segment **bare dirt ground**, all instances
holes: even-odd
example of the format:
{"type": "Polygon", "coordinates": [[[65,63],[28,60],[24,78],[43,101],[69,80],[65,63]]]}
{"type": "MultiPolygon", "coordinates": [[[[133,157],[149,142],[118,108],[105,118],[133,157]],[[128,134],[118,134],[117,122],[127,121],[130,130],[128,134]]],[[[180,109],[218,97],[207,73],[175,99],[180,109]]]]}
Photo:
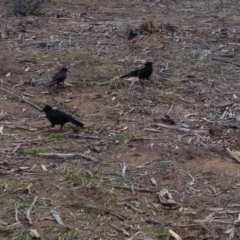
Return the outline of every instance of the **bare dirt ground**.
{"type": "Polygon", "coordinates": [[[218,1],[166,1],[118,0],[109,1],[85,0],[81,1],[67,0],[58,1],[52,0],[43,5],[40,16],[11,16],[8,1],[1,1],[0,72],[1,88],[0,127],[4,127],[0,135],[0,239],[33,239],[35,229],[42,239],[129,239],[225,239],[240,239],[240,203],[240,167],[237,157],[232,158],[227,150],[239,151],[239,109],[240,86],[239,82],[240,50],[240,2],[227,0],[218,1]],[[29,102],[41,108],[48,104],[69,113],[85,124],[85,129],[78,129],[69,124],[60,133],[58,127],[52,128],[44,115],[29,102]],[[144,91],[139,84],[116,77],[140,66],[147,60],[154,62],[154,72],[144,91]],[[55,72],[66,65],[70,70],[65,88],[46,87],[55,72]],[[80,153],[96,158],[97,162],[77,156],[71,158],[39,155],[43,153],[80,153]],[[162,189],[168,189],[176,204],[161,204],[158,194],[162,189]],[[142,30],[134,40],[127,41],[129,30],[142,30]],[[54,218],[52,211],[56,211],[60,218],[54,218]],[[29,210],[35,198],[36,204],[29,210]],[[25,216],[30,212],[30,220],[25,216]]]}

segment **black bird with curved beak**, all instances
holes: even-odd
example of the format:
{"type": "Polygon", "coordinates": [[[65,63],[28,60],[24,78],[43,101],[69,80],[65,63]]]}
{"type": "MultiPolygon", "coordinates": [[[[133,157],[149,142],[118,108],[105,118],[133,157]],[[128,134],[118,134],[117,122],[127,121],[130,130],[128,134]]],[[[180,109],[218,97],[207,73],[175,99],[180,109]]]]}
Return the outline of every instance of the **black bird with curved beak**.
{"type": "Polygon", "coordinates": [[[64,87],[64,80],[66,79],[68,70],[67,68],[63,68],[53,76],[52,80],[49,84],[48,87],[51,87],[57,84],[58,87],[59,85],[62,81],[64,87]]]}
{"type": "Polygon", "coordinates": [[[153,65],[152,67],[153,63],[151,62],[146,62],[144,67],[139,69],[137,69],[127,74],[120,77],[120,78],[131,77],[138,77],[140,81],[141,84],[141,80],[147,79],[148,81],[153,71],[153,65]]]}
{"type": "Polygon", "coordinates": [[[41,110],[46,113],[47,120],[48,119],[51,123],[53,128],[56,125],[61,125],[60,132],[62,129],[63,125],[69,122],[70,122],[75,125],[80,127],[84,127],[84,124],[74,119],[72,116],[65,113],[59,110],[55,109],[48,105],[47,105],[41,110]]]}

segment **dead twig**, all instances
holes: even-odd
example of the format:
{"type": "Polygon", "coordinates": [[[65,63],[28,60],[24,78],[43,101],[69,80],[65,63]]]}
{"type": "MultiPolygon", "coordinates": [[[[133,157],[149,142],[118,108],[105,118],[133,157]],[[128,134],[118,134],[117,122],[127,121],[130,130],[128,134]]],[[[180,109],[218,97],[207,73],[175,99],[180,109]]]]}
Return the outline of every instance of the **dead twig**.
{"type": "MultiPolygon", "coordinates": [[[[159,127],[175,130],[181,131],[184,132],[201,133],[205,134],[209,134],[209,131],[207,130],[202,129],[198,130],[195,130],[187,128],[180,127],[176,126],[168,125],[160,123],[156,123],[158,124],[152,124],[157,126],[159,127]]],[[[143,129],[146,131],[150,131],[161,132],[160,130],[151,128],[150,129],[148,128],[143,129]]]]}
{"type": "Polygon", "coordinates": [[[86,135],[78,134],[69,134],[69,136],[73,137],[77,137],[85,139],[101,140],[114,141],[117,139],[115,138],[109,138],[97,136],[86,135]]]}
{"type": "Polygon", "coordinates": [[[125,235],[129,237],[130,237],[130,233],[128,233],[125,229],[117,227],[116,225],[112,224],[109,225],[111,226],[118,231],[123,233],[125,235]]]}
{"type": "MultiPolygon", "coordinates": [[[[155,191],[150,189],[144,188],[138,188],[134,187],[134,192],[135,191],[142,192],[151,193],[155,193],[155,191]]],[[[131,191],[133,190],[132,187],[124,186],[111,185],[111,187],[122,189],[126,190],[131,191]]]]}
{"type": "Polygon", "coordinates": [[[26,217],[29,222],[30,225],[32,225],[32,221],[30,215],[33,208],[37,201],[38,197],[39,196],[35,196],[33,201],[31,205],[28,209],[26,213],[26,217]]]}
{"type": "Polygon", "coordinates": [[[115,213],[107,209],[103,208],[101,208],[89,205],[79,205],[80,207],[94,209],[102,211],[110,214],[118,218],[123,221],[127,220],[126,219],[126,218],[115,213]]]}
{"type": "Polygon", "coordinates": [[[171,235],[172,236],[177,240],[182,240],[182,238],[176,233],[170,229],[169,232],[171,235]]]}
{"type": "Polygon", "coordinates": [[[42,109],[38,106],[28,100],[25,99],[20,97],[15,94],[11,92],[6,89],[2,88],[0,88],[0,90],[16,98],[21,101],[21,102],[26,103],[41,111],[42,109]]]}
{"type": "Polygon", "coordinates": [[[51,157],[64,158],[77,157],[81,157],[94,162],[99,162],[97,161],[99,160],[94,157],[80,153],[40,153],[37,155],[42,156],[51,157]]]}

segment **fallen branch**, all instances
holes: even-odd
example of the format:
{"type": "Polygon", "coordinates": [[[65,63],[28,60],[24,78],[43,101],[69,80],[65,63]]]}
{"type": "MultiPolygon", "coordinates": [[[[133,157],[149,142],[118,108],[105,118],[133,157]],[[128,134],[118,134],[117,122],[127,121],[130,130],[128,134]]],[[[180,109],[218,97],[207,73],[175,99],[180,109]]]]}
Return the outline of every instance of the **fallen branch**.
{"type": "Polygon", "coordinates": [[[73,137],[77,137],[85,139],[89,139],[100,140],[115,141],[117,139],[115,138],[110,138],[95,136],[88,135],[76,134],[70,134],[69,136],[73,137]]]}
{"type": "Polygon", "coordinates": [[[38,197],[39,196],[35,196],[35,197],[31,205],[28,209],[26,213],[26,217],[29,222],[30,225],[32,225],[32,221],[30,215],[33,208],[37,201],[38,197]]]}
{"type": "Polygon", "coordinates": [[[63,158],[78,157],[76,156],[84,158],[88,160],[90,160],[94,162],[99,162],[97,161],[99,160],[94,157],[80,153],[40,153],[37,155],[41,156],[52,157],[63,158]]]}
{"type": "Polygon", "coordinates": [[[25,99],[20,97],[17,95],[11,92],[6,89],[2,88],[0,88],[0,90],[16,98],[20,100],[21,102],[26,103],[41,111],[42,109],[38,106],[28,100],[25,99]]]}
{"type": "Polygon", "coordinates": [[[236,66],[240,66],[240,62],[238,62],[238,61],[227,58],[216,57],[212,57],[211,60],[216,61],[224,62],[225,63],[229,63],[236,66]]]}
{"type": "MultiPolygon", "coordinates": [[[[150,189],[144,188],[138,188],[134,187],[134,192],[135,191],[142,192],[151,193],[155,193],[155,191],[150,189]]],[[[111,185],[111,187],[122,189],[126,190],[131,191],[133,190],[132,187],[122,186],[111,185]]]]}
{"type": "MultiPolygon", "coordinates": [[[[156,123],[158,124],[152,124],[157,126],[159,127],[175,130],[176,130],[180,131],[185,132],[200,133],[209,134],[209,131],[207,130],[201,129],[203,130],[194,130],[187,128],[180,127],[176,126],[168,125],[160,123],[156,123]]],[[[148,128],[143,129],[146,131],[150,131],[161,132],[160,130],[151,128],[150,129],[148,128]]]]}
{"type": "Polygon", "coordinates": [[[127,219],[126,218],[115,213],[107,209],[103,208],[101,208],[89,205],[77,205],[80,207],[94,209],[102,211],[110,214],[118,218],[123,221],[127,219]]]}

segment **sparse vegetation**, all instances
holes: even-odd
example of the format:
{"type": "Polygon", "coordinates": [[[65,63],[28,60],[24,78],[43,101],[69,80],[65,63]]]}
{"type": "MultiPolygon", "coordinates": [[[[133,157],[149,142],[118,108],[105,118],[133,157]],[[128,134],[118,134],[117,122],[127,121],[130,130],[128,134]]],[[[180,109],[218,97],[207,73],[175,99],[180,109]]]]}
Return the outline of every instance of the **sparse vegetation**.
{"type": "Polygon", "coordinates": [[[0,239],[31,240],[30,229],[36,228],[42,239],[66,240],[113,239],[173,239],[168,229],[175,231],[183,239],[224,239],[239,240],[239,234],[237,226],[239,193],[239,165],[226,150],[226,147],[237,153],[239,146],[238,114],[239,110],[239,63],[238,39],[240,1],[196,1],[144,1],[134,0],[110,1],[84,0],[80,1],[24,0],[9,1],[1,0],[0,4],[1,14],[1,47],[0,82],[1,88],[0,131],[0,200],[1,224],[0,239]],[[70,114],[85,124],[83,129],[69,124],[60,131],[58,126],[51,128],[49,123],[37,109],[49,104],[70,114]],[[143,65],[148,60],[154,63],[150,82],[146,80],[143,88],[138,81],[134,82],[117,78],[143,65]],[[64,87],[47,87],[54,73],[65,66],[70,70],[64,87]],[[159,193],[162,189],[168,189],[177,205],[173,207],[162,205],[159,193]],[[140,31],[141,24],[153,22],[157,31],[140,31]],[[30,215],[33,225],[26,217],[26,213],[36,196],[38,197],[30,215]],[[137,36],[128,41],[128,35],[131,30],[136,30],[137,36]],[[70,157],[71,153],[82,153],[85,157],[70,157]],[[51,157],[38,155],[45,152],[54,153],[51,157]],[[8,6],[14,14],[5,12],[8,6]],[[58,215],[53,215],[50,210],[56,210],[58,215]],[[204,220],[204,227],[197,223],[204,220]]]}
{"type": "Polygon", "coordinates": [[[7,194],[7,193],[9,194],[13,194],[21,190],[23,190],[23,184],[19,182],[15,181],[8,181],[10,182],[5,181],[1,181],[0,184],[0,195],[7,194]]]}
{"type": "Polygon", "coordinates": [[[15,233],[13,237],[10,238],[10,240],[32,240],[34,239],[30,236],[29,232],[25,231],[23,232],[15,233]]]}
{"type": "Polygon", "coordinates": [[[27,147],[25,148],[21,148],[17,151],[20,156],[29,156],[38,157],[39,152],[40,153],[44,153],[49,151],[49,149],[45,147],[28,148],[27,147]]]}
{"type": "Polygon", "coordinates": [[[90,170],[78,169],[67,169],[66,171],[66,175],[67,179],[71,181],[74,185],[83,188],[95,188],[100,189],[104,186],[106,181],[101,174],[100,174],[96,172],[91,172],[90,170]]]}

